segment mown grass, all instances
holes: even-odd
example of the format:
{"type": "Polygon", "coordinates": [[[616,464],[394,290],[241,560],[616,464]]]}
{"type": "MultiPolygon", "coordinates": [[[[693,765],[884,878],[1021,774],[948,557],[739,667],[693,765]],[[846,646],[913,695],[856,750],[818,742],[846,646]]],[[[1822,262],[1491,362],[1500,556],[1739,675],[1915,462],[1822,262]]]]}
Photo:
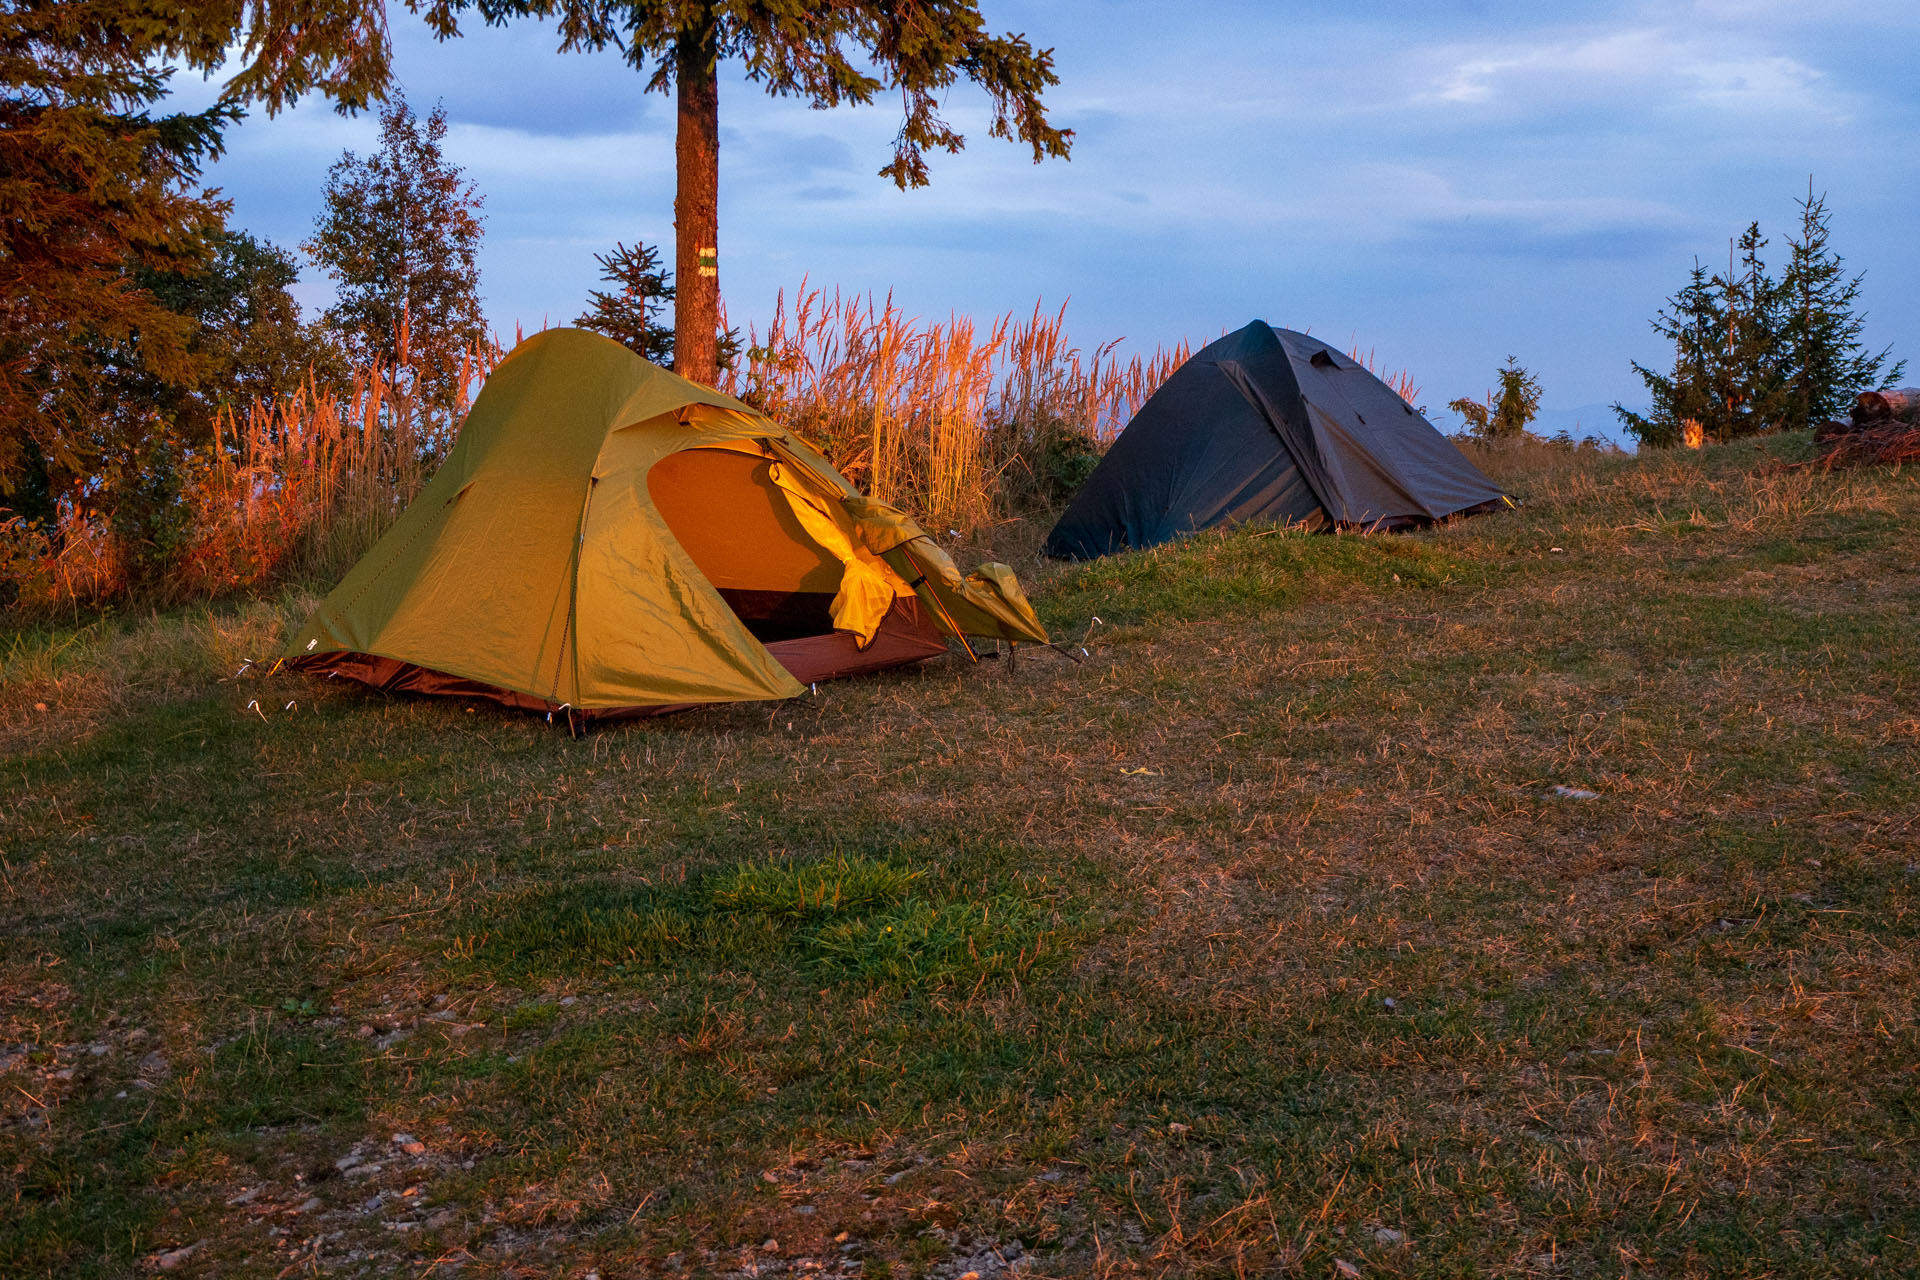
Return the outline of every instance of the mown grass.
{"type": "Polygon", "coordinates": [[[1920,938],[1919,490],[1907,473],[1774,474],[1745,446],[1635,459],[1535,453],[1491,457],[1521,508],[1422,533],[1352,539],[1250,529],[1083,567],[1022,564],[1051,627],[1093,649],[1089,662],[937,663],[778,704],[719,708],[569,739],[535,719],[242,674],[300,599],[11,636],[0,888],[0,1275],[128,1275],[185,1246],[175,1274],[904,1274],[1329,1275],[1341,1261],[1369,1276],[1894,1275],[1920,1268],[1920,938]]]}

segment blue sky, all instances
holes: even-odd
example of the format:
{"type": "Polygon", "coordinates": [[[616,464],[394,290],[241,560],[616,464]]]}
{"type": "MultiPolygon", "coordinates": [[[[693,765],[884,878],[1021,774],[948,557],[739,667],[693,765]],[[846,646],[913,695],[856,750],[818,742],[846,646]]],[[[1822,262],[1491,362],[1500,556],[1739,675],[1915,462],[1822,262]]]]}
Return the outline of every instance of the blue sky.
{"type": "MultiPolygon", "coordinates": [[[[727,76],[722,81],[721,284],[733,320],[758,321],[799,281],[892,295],[912,315],[991,314],[1068,301],[1068,330],[1083,347],[1124,336],[1128,349],[1212,336],[1257,317],[1373,351],[1384,366],[1411,369],[1430,408],[1484,389],[1509,353],[1541,377],[1551,425],[1612,426],[1596,405],[1640,398],[1628,359],[1659,365],[1666,354],[1646,323],[1698,255],[1713,263],[1748,220],[1758,218],[1780,247],[1811,174],[1833,210],[1836,247],[1866,279],[1870,340],[1920,356],[1920,287],[1914,193],[1920,190],[1920,83],[1904,62],[1920,41],[1920,6],[1909,0],[1667,0],[1663,3],[1519,3],[1506,0],[1381,0],[1366,6],[1101,0],[980,0],[989,25],[1054,48],[1062,83],[1049,97],[1055,121],[1077,131],[1072,161],[1033,165],[1024,150],[987,137],[984,98],[958,86],[946,111],[971,139],[963,155],[934,157],[932,187],[904,194],[874,173],[888,158],[897,107],[817,112],[727,76]]],[[[486,196],[483,287],[489,319],[502,333],[572,320],[596,278],[593,255],[620,240],[671,245],[673,109],[615,56],[555,55],[552,30],[528,23],[436,44],[416,17],[393,10],[397,76],[417,110],[443,101],[452,125],[447,152],[486,196]]],[[[345,149],[368,150],[376,127],[315,102],[238,126],[209,178],[234,200],[236,222],[287,247],[309,234],[327,167],[345,149]]],[[[310,268],[302,297],[324,303],[327,291],[310,268]]]]}

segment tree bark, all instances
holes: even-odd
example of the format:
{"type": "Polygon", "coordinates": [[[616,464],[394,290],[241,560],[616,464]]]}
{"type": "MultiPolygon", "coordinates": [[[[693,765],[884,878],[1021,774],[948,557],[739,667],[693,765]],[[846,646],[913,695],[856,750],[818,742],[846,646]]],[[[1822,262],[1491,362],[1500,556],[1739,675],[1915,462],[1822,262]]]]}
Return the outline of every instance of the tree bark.
{"type": "Polygon", "coordinates": [[[1920,411],[1920,388],[1902,388],[1862,392],[1858,397],[1852,416],[1856,422],[1872,422],[1895,418],[1913,420],[1920,411]]]}
{"type": "Polygon", "coordinates": [[[701,29],[681,34],[676,50],[677,121],[675,226],[676,238],[676,286],[674,324],[674,368],[679,375],[710,386],[718,380],[717,349],[719,302],[717,257],[718,59],[711,19],[701,29]]]}

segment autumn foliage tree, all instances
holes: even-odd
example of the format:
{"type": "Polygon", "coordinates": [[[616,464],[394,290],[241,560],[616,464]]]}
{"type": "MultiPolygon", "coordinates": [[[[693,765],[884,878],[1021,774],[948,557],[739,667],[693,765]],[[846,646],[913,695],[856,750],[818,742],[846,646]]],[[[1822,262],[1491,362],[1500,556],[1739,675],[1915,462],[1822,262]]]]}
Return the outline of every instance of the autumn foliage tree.
{"type": "Polygon", "coordinates": [[[541,0],[431,0],[423,5],[429,22],[443,38],[457,35],[459,15],[472,11],[492,25],[527,17],[555,19],[563,52],[620,47],[651,90],[677,93],[675,370],[700,382],[716,379],[719,318],[717,207],[719,65],[732,58],[771,95],[800,97],[818,108],[870,103],[881,93],[899,93],[904,109],[891,161],[879,171],[904,189],[928,183],[927,150],[958,152],[966,140],[939,112],[944,94],[963,78],[985,89],[992,106],[990,135],[1029,145],[1035,160],[1068,154],[1072,134],[1049,123],[1041,94],[1056,83],[1051,50],[1036,50],[1022,35],[990,35],[973,0],[541,0]]]}

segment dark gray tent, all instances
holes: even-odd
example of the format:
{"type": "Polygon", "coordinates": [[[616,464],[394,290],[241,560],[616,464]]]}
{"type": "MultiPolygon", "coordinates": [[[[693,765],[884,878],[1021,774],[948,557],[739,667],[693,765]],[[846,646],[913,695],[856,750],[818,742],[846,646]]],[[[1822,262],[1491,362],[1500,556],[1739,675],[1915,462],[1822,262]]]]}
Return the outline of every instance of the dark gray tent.
{"type": "Polygon", "coordinates": [[[1125,549],[1149,547],[1192,531],[1252,521],[1291,522],[1314,528],[1391,528],[1424,523],[1501,504],[1505,495],[1422,416],[1366,369],[1318,339],[1256,321],[1202,349],[1176,371],[1136,414],[1070,504],[1049,537],[1045,552],[1059,558],[1091,558],[1125,549]]]}

